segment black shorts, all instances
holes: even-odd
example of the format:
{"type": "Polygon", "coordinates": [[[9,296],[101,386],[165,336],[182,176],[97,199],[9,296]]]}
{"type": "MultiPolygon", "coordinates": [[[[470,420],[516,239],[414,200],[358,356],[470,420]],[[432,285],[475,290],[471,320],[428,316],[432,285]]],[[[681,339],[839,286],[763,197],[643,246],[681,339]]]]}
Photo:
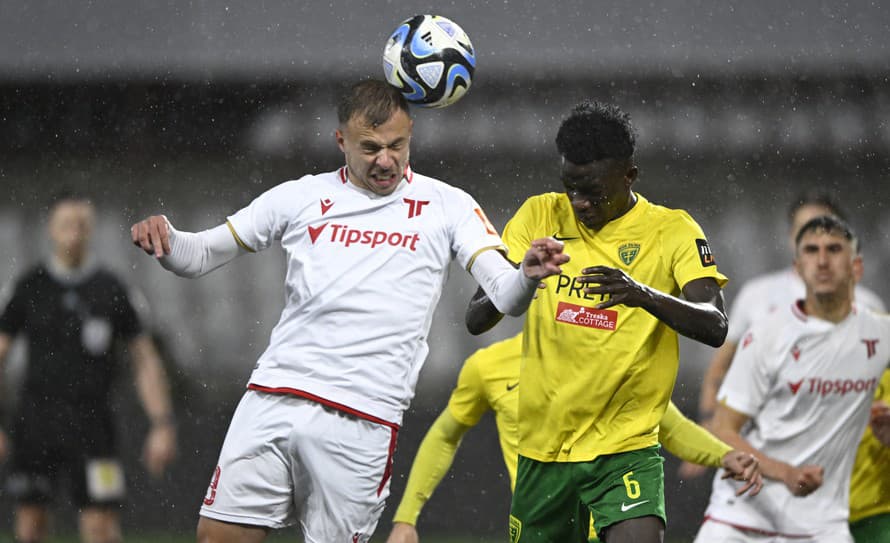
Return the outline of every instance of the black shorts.
{"type": "Polygon", "coordinates": [[[19,504],[46,504],[54,502],[68,490],[75,506],[113,506],[122,503],[125,488],[122,466],[116,452],[113,426],[108,416],[97,416],[89,409],[86,416],[58,416],[71,411],[63,408],[51,416],[26,407],[16,419],[10,434],[11,450],[7,490],[19,504]]]}

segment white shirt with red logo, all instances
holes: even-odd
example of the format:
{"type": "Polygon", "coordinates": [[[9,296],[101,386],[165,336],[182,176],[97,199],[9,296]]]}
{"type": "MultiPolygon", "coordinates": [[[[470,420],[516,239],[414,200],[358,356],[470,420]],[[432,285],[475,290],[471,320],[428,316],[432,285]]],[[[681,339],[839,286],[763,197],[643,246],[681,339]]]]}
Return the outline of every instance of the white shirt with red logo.
{"type": "Polygon", "coordinates": [[[721,471],[715,477],[707,517],[736,526],[791,536],[811,535],[839,529],[847,523],[849,483],[857,446],[867,423],[871,403],[881,376],[890,361],[890,316],[875,312],[857,303],[848,317],[837,324],[807,316],[796,303],[763,316],[743,337],[729,371],[718,394],[718,399],[732,409],[751,417],[742,434],[752,446],[769,456],[793,465],[815,464],[824,467],[824,485],[807,497],[794,497],[781,481],[766,481],[760,494],[754,497],[734,495],[739,483],[720,479],[721,471]]]}
{"type": "Polygon", "coordinates": [[[453,258],[466,270],[480,251],[503,247],[502,241],[474,199],[462,190],[435,179],[406,170],[405,178],[391,195],[379,196],[349,183],[345,167],[333,172],[308,176],[276,186],[256,198],[250,205],[227,218],[240,243],[257,252],[279,241],[287,256],[286,303],[269,343],[250,378],[250,387],[294,393],[344,410],[398,424],[413,395],[419,372],[428,352],[427,334],[453,258]]]}
{"type": "MultiPolygon", "coordinates": [[[[738,344],[745,332],[757,319],[762,318],[764,312],[773,312],[779,308],[783,308],[805,297],[805,284],[791,267],[758,276],[744,283],[734,300],[729,312],[729,328],[726,340],[738,344]]],[[[860,305],[884,312],[886,307],[875,293],[859,284],[855,288],[855,299],[860,305]]]]}

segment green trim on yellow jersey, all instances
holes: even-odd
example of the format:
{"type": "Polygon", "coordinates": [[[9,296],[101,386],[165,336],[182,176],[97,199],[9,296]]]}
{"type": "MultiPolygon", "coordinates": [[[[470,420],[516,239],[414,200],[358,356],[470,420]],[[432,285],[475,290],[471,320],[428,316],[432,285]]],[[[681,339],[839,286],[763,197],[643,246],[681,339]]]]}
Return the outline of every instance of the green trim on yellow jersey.
{"type": "Polygon", "coordinates": [[[249,247],[240,237],[236,231],[231,223],[227,219],[226,224],[234,238],[237,244],[244,249],[249,252],[254,253],[256,252],[253,248],[249,247]]]}
{"type": "MultiPolygon", "coordinates": [[[[864,518],[884,513],[890,513],[890,447],[885,446],[877,440],[871,430],[867,428],[858,449],[851,478],[850,493],[850,516],[849,521],[853,523],[864,518]]],[[[890,369],[883,374],[875,397],[890,405],[890,369]]]]}
{"type": "Polygon", "coordinates": [[[636,203],[627,213],[594,232],[577,221],[568,198],[562,193],[549,193],[529,198],[505,227],[503,238],[512,255],[525,250],[534,239],[551,236],[564,241],[570,261],[562,266],[562,274],[545,279],[546,288],[539,291],[528,312],[524,328],[523,377],[519,403],[520,454],[539,461],[586,462],[601,455],[641,449],[658,443],[658,425],[668,404],[678,368],[678,341],[676,332],[643,309],[620,305],[600,311],[594,307],[603,300],[602,296],[585,294],[576,280],[583,268],[599,264],[619,268],[636,280],[662,292],[679,297],[684,284],[700,278],[714,278],[721,287],[728,281],[719,271],[701,228],[685,211],[654,205],[638,194],[636,203]]]}

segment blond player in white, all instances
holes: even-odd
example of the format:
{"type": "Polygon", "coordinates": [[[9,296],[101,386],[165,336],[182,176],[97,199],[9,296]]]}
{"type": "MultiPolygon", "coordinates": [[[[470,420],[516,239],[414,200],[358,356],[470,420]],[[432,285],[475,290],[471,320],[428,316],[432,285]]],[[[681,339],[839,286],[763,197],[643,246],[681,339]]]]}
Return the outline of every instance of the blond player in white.
{"type": "Polygon", "coordinates": [[[265,352],[261,355],[231,423],[201,511],[197,534],[199,541],[252,543],[264,540],[269,530],[299,523],[307,543],[367,542],[374,530],[389,492],[389,477],[397,432],[428,351],[426,337],[452,258],[469,271],[504,310],[520,315],[528,306],[540,279],[556,273],[567,259],[560,243],[550,239],[534,240],[518,271],[501,255],[502,241],[472,197],[455,187],[412,171],[408,165],[412,123],[406,101],[396,89],[381,81],[364,81],[351,87],[338,103],[337,142],[347,165],[333,172],[307,176],[272,188],[217,227],[197,234],[176,231],[164,216],[153,216],[132,226],[132,241],[175,273],[187,276],[202,275],[240,255],[280,243],[287,254],[286,305],[265,352]]]}
{"type": "Polygon", "coordinates": [[[783,309],[766,314],[745,335],[719,393],[713,432],[733,447],[758,455],[766,481],[760,495],[751,499],[734,496],[734,483],[715,478],[710,503],[696,542],[787,542],[852,543],[847,523],[850,476],[858,444],[868,420],[871,403],[880,378],[890,359],[890,316],[873,311],[853,301],[854,280],[861,275],[862,262],[853,233],[843,221],[831,216],[815,217],[801,228],[796,239],[795,268],[806,286],[805,298],[783,309]]]}

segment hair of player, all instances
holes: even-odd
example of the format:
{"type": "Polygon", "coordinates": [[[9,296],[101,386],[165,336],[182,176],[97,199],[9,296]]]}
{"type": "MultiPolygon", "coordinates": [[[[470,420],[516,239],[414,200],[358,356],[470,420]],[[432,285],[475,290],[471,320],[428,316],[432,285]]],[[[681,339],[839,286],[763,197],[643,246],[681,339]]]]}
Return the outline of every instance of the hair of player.
{"type": "Polygon", "coordinates": [[[357,117],[363,118],[368,125],[376,127],[388,121],[397,110],[402,110],[410,117],[408,102],[398,89],[386,82],[372,79],[367,79],[353,85],[340,97],[337,107],[338,120],[341,126],[347,124],[352,118],[357,117]]]}
{"type": "Polygon", "coordinates": [[[810,220],[801,227],[796,236],[795,241],[795,246],[799,246],[804,235],[813,232],[823,232],[840,236],[848,240],[851,244],[854,250],[854,254],[859,254],[859,241],[849,224],[841,218],[835,215],[823,215],[810,220]]]}
{"type": "Polygon", "coordinates": [[[615,105],[586,100],[575,106],[569,115],[562,121],[556,137],[556,145],[559,153],[568,161],[574,164],[586,164],[597,160],[612,159],[626,160],[631,159],[634,153],[636,136],[629,115],[615,105]]]}
{"type": "Polygon", "coordinates": [[[847,220],[845,215],[841,208],[839,203],[833,195],[824,189],[809,189],[799,194],[791,202],[788,208],[788,217],[789,223],[793,221],[796,214],[800,209],[808,205],[824,207],[828,209],[830,213],[845,221],[847,220]]]}
{"type": "Polygon", "coordinates": [[[92,198],[86,194],[69,188],[64,188],[53,193],[48,202],[46,209],[51,215],[57,206],[63,203],[70,202],[82,203],[86,204],[93,205],[92,198]]]}

